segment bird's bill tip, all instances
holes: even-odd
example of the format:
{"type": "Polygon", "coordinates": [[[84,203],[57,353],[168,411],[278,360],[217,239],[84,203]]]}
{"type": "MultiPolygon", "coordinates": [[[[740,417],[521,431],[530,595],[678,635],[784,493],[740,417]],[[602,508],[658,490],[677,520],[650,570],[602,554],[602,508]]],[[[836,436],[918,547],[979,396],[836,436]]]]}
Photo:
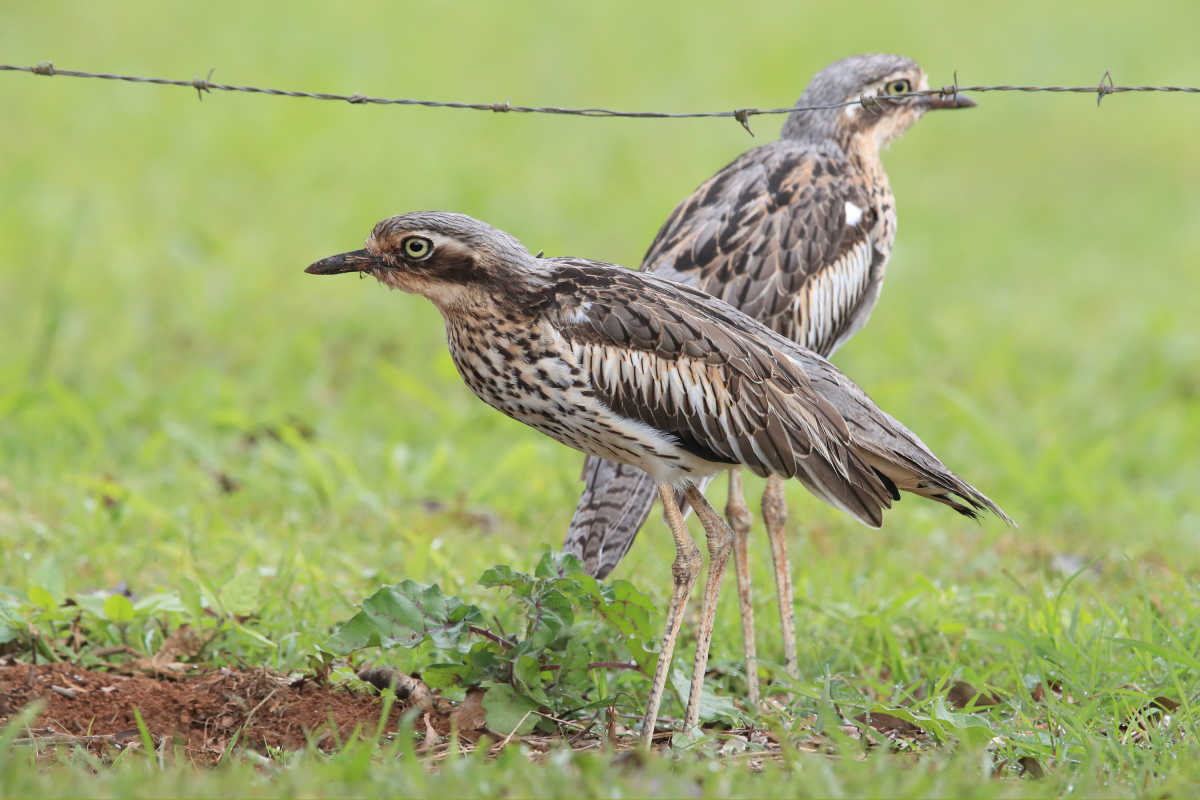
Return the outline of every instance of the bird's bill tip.
{"type": "Polygon", "coordinates": [[[932,109],[956,109],[977,107],[978,103],[969,96],[959,93],[955,93],[947,96],[933,95],[928,95],[928,106],[932,109]]]}
{"type": "Polygon", "coordinates": [[[319,275],[330,275],[351,272],[360,272],[369,269],[376,263],[376,259],[366,249],[343,253],[325,258],[312,264],[305,269],[305,273],[319,275]]]}

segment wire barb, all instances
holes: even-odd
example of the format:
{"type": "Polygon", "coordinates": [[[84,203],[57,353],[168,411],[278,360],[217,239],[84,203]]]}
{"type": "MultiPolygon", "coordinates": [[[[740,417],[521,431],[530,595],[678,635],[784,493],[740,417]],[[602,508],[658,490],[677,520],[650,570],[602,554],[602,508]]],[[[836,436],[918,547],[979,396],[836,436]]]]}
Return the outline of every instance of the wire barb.
{"type": "Polygon", "coordinates": [[[940,92],[940,96],[943,100],[949,98],[952,102],[957,103],[959,89],[957,75],[957,70],[955,70],[953,74],[954,82],[951,86],[943,86],[940,92]]]}
{"type": "Polygon", "coordinates": [[[732,113],[734,117],[747,131],[753,137],[755,136],[749,125],[749,116],[759,113],[758,109],[753,107],[736,110],[732,113]]]}
{"type": "Polygon", "coordinates": [[[216,68],[211,68],[206,79],[202,80],[198,79],[198,74],[194,73],[192,85],[197,91],[198,98],[201,102],[203,99],[203,92],[207,92],[211,93],[210,84],[211,78],[216,68]]]}
{"type": "Polygon", "coordinates": [[[54,70],[52,62],[48,61],[44,61],[31,68],[31,72],[35,74],[47,76],[54,76],[54,70]]]}
{"type": "Polygon", "coordinates": [[[1113,93],[1114,89],[1113,80],[1109,70],[1106,70],[1097,88],[1097,106],[1099,107],[1102,101],[1107,94],[1113,93]],[[1107,85],[1104,83],[1107,79],[1107,85]]]}

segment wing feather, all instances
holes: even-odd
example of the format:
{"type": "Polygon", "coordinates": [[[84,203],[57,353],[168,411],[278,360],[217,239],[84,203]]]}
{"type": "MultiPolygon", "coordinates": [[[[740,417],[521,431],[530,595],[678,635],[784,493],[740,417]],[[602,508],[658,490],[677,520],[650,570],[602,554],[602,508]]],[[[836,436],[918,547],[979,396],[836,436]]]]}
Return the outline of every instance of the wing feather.
{"type": "Polygon", "coordinates": [[[825,356],[849,339],[847,331],[857,330],[875,302],[894,230],[875,213],[864,184],[841,151],[794,141],[779,141],[751,150],[727,166],[677,206],[659,232],[643,260],[642,269],[699,288],[727,302],[776,331],[825,356]],[[857,220],[847,218],[847,203],[862,211],[857,220]]]}
{"type": "Polygon", "coordinates": [[[873,525],[892,500],[887,486],[851,446],[849,430],[834,408],[814,390],[807,374],[793,359],[762,341],[763,326],[707,295],[652,276],[640,276],[582,261],[555,259],[562,273],[547,304],[557,305],[554,323],[582,365],[596,364],[592,351],[604,350],[600,368],[588,370],[599,399],[618,414],[656,428],[687,450],[715,463],[742,463],[758,475],[796,476],[804,472],[818,477],[822,496],[831,497],[865,523],[873,525]],[[665,336],[652,341],[634,333],[628,324],[613,325],[611,319],[627,319],[632,305],[646,315],[643,330],[675,329],[674,350],[667,350],[665,336]],[[827,463],[818,469],[804,463],[816,459],[827,463]],[[633,369],[634,358],[645,364],[645,369],[633,369]]]}
{"type": "MultiPolygon", "coordinates": [[[[863,184],[840,150],[783,140],[747,152],[674,207],[643,260],[642,270],[706,291],[821,357],[831,355],[864,326],[878,296],[895,228],[894,212],[878,215],[863,184]]],[[[922,494],[970,516],[986,508],[1009,520],[995,504],[944,467],[913,433],[874,406],[862,391],[820,358],[777,344],[790,358],[819,374],[816,404],[792,387],[778,397],[763,390],[762,362],[676,308],[642,300],[630,305],[624,323],[632,347],[655,354],[632,377],[640,391],[630,393],[653,426],[707,442],[710,452],[747,465],[752,471],[794,473],[817,497],[877,528],[882,520],[881,486],[889,501],[901,490],[922,494]],[[699,383],[703,404],[694,402],[679,368],[681,357],[704,362],[686,373],[699,383]],[[864,479],[851,451],[867,461],[873,482],[864,479]]],[[[649,477],[629,466],[620,469],[641,474],[641,481],[594,487],[590,478],[575,518],[585,513],[585,501],[607,496],[615,503],[628,499],[626,513],[610,526],[597,522],[579,529],[573,520],[571,536],[587,536],[604,554],[603,576],[623,557],[652,502],[649,477]]],[[[578,363],[613,387],[606,347],[576,345],[578,363]]],[[[621,326],[614,322],[609,330],[622,335],[621,326]]]]}

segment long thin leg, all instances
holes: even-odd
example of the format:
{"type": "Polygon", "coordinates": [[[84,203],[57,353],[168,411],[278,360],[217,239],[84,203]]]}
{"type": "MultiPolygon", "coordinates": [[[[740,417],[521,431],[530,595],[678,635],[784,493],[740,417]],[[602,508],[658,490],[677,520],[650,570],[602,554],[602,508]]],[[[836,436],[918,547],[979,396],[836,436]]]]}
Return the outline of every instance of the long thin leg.
{"type": "Polygon", "coordinates": [[[762,510],[772,552],[783,639],[785,672],[793,678],[799,678],[794,615],[793,593],[785,533],[785,525],[788,516],[784,480],[776,476],[770,476],[762,500],[762,510]]]}
{"type": "Polygon", "coordinates": [[[735,536],[729,526],[693,485],[689,485],[686,490],[688,499],[705,529],[709,553],[709,569],[703,599],[690,694],[685,715],[683,730],[689,736],[696,730],[699,714],[699,703],[702,691],[720,587],[735,536]]]}
{"type": "Polygon", "coordinates": [[[700,551],[688,532],[674,496],[674,491],[670,483],[658,483],[658,489],[665,511],[665,515],[675,541],[677,555],[672,565],[674,586],[658,663],[654,676],[642,730],[641,746],[648,749],[652,741],[657,716],[664,692],[675,646],[688,600],[701,568],[702,558],[700,551]]]}
{"type": "Polygon", "coordinates": [[[737,581],[739,606],[741,614],[746,677],[748,686],[748,699],[750,707],[757,709],[760,701],[757,668],[755,631],[748,557],[748,542],[753,516],[745,502],[741,480],[741,468],[735,467],[729,471],[729,489],[725,515],[734,533],[733,555],[737,581]]]}

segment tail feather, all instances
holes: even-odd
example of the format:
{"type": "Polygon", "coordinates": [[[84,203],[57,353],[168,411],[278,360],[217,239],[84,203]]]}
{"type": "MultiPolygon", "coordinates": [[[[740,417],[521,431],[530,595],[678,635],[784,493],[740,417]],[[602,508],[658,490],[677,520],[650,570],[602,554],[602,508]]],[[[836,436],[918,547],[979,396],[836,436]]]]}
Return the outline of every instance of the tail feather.
{"type": "Polygon", "coordinates": [[[640,528],[647,518],[657,494],[655,482],[647,473],[635,467],[588,456],[585,462],[582,477],[587,483],[566,535],[564,551],[581,559],[586,573],[600,579],[606,578],[629,550],[640,528]]]}
{"type": "MultiPolygon", "coordinates": [[[[647,473],[635,467],[588,456],[585,461],[581,478],[586,484],[566,536],[563,550],[582,559],[586,573],[600,579],[608,577],[630,549],[638,532],[648,517],[658,492],[655,482],[647,473]]],[[[684,491],[676,489],[673,495],[685,520],[690,513],[691,506],[684,491]]],[[[703,493],[714,478],[710,476],[697,481],[697,487],[703,493]]]]}
{"type": "Polygon", "coordinates": [[[822,394],[833,402],[846,421],[855,443],[869,466],[900,491],[913,493],[949,506],[963,515],[976,519],[983,511],[991,512],[1015,528],[1016,523],[993,501],[947,468],[912,431],[877,407],[863,391],[828,364],[814,362],[811,366],[806,364],[822,394]]]}

